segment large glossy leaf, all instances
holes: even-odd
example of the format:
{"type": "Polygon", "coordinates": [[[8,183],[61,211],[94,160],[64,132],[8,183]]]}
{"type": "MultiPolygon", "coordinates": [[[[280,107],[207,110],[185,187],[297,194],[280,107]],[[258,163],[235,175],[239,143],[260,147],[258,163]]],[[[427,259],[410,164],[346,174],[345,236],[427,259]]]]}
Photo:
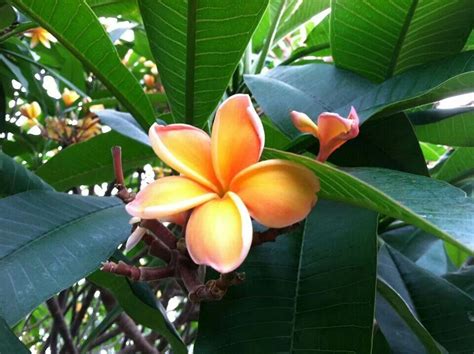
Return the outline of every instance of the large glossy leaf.
{"type": "Polygon", "coordinates": [[[377,0],[368,2],[345,0],[336,0],[331,3],[331,40],[332,54],[336,65],[351,70],[376,81],[382,81],[415,66],[458,53],[462,48],[472,29],[472,14],[474,10],[474,3],[470,0],[455,0],[439,3],[428,0],[407,0],[392,2],[377,0]]]}
{"type": "Polygon", "coordinates": [[[468,294],[474,299],[474,266],[472,265],[470,266],[466,266],[455,272],[451,272],[444,275],[442,277],[463,291],[468,294]]]}
{"type": "Polygon", "coordinates": [[[23,192],[30,190],[53,190],[50,186],[25,167],[14,161],[11,157],[0,151],[0,196],[4,195],[5,196],[23,192]]]}
{"type": "Polygon", "coordinates": [[[390,249],[390,254],[414,304],[417,313],[422,323],[436,340],[451,353],[471,353],[474,349],[474,321],[472,321],[472,312],[474,309],[474,299],[447,281],[425,270],[418,267],[396,251],[390,249]]]}
{"type": "Polygon", "coordinates": [[[125,312],[137,322],[162,334],[171,345],[175,353],[180,354],[187,353],[186,347],[175,329],[166,316],[166,312],[159,301],[157,301],[154,293],[147,283],[133,283],[125,277],[116,276],[109,273],[98,271],[90,275],[88,279],[100,286],[106,288],[112,292],[125,312]]]}
{"type": "Polygon", "coordinates": [[[457,148],[442,165],[435,175],[435,177],[439,179],[448,181],[453,182],[457,180],[471,176],[474,174],[474,147],[465,147],[461,148],[457,148]]]}
{"type": "Polygon", "coordinates": [[[137,121],[146,129],[153,123],[154,112],[151,105],[138,82],[122,63],[108,35],[91,9],[84,0],[66,0],[62,1],[44,0],[40,2],[33,0],[10,0],[14,5],[23,12],[49,31],[87,67],[98,77],[132,114],[137,121]]]}
{"type": "Polygon", "coordinates": [[[272,70],[268,74],[255,76],[247,75],[244,80],[265,112],[284,133],[295,138],[299,132],[293,127],[288,113],[293,110],[304,112],[314,119],[324,111],[333,111],[347,117],[351,105],[355,107],[362,122],[376,113],[388,114],[423,104],[433,102],[442,98],[471,91],[474,78],[474,52],[465,52],[438,62],[417,67],[377,85],[351,72],[336,68],[332,65],[326,64],[312,64],[297,66],[282,66],[272,70]]]}
{"type": "Polygon", "coordinates": [[[327,199],[336,200],[371,209],[414,225],[474,255],[474,240],[472,236],[474,229],[474,200],[467,197],[463,191],[444,182],[429,178],[396,171],[374,168],[354,168],[344,172],[327,164],[320,163],[310,158],[267,148],[264,154],[265,158],[278,158],[289,159],[300,163],[313,170],[320,180],[321,184],[320,196],[327,199]]]}
{"type": "MultiPolygon", "coordinates": [[[[10,353],[21,354],[26,354],[31,353],[24,345],[16,336],[10,329],[10,328],[3,318],[0,317],[0,353],[4,353],[6,354],[10,353]]],[[[0,9],[1,11],[1,6],[0,9]]]]}
{"type": "Polygon", "coordinates": [[[115,249],[127,236],[130,231],[127,215],[121,202],[116,198],[84,197],[53,192],[39,191],[29,191],[9,197],[0,200],[1,219],[0,234],[0,314],[11,325],[25,316],[28,312],[55,293],[71,285],[93,271],[112,254],[115,249]]]}
{"type": "Polygon", "coordinates": [[[449,109],[442,109],[414,112],[409,115],[410,119],[414,125],[416,134],[421,142],[422,141],[437,144],[441,144],[453,146],[474,147],[474,108],[468,107],[469,108],[449,109]]]}
{"type": "Polygon", "coordinates": [[[227,0],[217,2],[210,0],[197,1],[193,0],[140,0],[139,4],[150,43],[174,116],[177,121],[185,121],[202,127],[219,102],[256,26],[265,10],[268,0],[243,1],[227,0]]]}
{"type": "Polygon", "coordinates": [[[122,159],[124,170],[128,170],[140,167],[153,160],[156,156],[151,148],[145,145],[113,131],[99,135],[91,139],[81,143],[75,144],[61,151],[38,169],[36,173],[42,178],[56,189],[60,191],[65,191],[75,186],[86,185],[92,185],[103,182],[111,182],[114,178],[113,162],[111,152],[113,146],[122,146],[122,159]]]}
{"type": "MultiPolygon", "coordinates": [[[[436,354],[447,353],[443,348],[442,350],[431,335],[422,324],[418,320],[414,311],[390,285],[381,278],[378,278],[377,283],[377,288],[378,292],[397,312],[413,332],[418,337],[425,347],[427,352],[431,354],[436,354]]],[[[388,327],[385,332],[396,330],[397,329],[388,327]]],[[[414,348],[410,346],[409,347],[405,341],[405,347],[413,350],[414,348]]],[[[387,336],[392,335],[389,332],[387,336]]]]}
{"type": "Polygon", "coordinates": [[[264,244],[252,250],[241,270],[246,271],[246,279],[244,283],[230,289],[222,301],[203,304],[201,308],[198,338],[195,347],[195,353],[255,353],[338,352],[368,354],[371,348],[374,307],[376,260],[376,214],[365,210],[334,202],[320,202],[306,220],[304,228],[278,237],[275,243],[264,244]]]}

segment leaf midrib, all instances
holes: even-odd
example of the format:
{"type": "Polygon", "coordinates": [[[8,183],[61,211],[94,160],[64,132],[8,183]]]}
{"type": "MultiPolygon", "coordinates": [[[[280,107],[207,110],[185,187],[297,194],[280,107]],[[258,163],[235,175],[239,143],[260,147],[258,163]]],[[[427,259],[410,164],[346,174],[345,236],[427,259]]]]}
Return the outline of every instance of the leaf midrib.
{"type": "Polygon", "coordinates": [[[184,121],[188,124],[192,125],[194,116],[194,104],[195,84],[194,80],[195,68],[196,40],[196,32],[197,0],[188,0],[187,19],[187,33],[186,40],[187,44],[186,49],[186,69],[185,92],[185,114],[184,121]]]}
{"type": "MultiPolygon", "coordinates": [[[[82,215],[79,217],[57,226],[50,230],[34,238],[22,245],[18,248],[0,258],[0,265],[5,262],[7,258],[11,257],[16,254],[29,247],[33,244],[59,231],[90,217],[94,214],[101,212],[108,209],[120,207],[122,205],[114,205],[106,206],[101,208],[82,215]]],[[[56,192],[50,192],[53,193],[58,193],[56,192]]]]}
{"type": "Polygon", "coordinates": [[[414,15],[416,9],[418,4],[418,0],[412,0],[409,10],[407,14],[399,36],[393,52],[391,61],[388,67],[387,72],[385,79],[387,79],[393,76],[401,51],[407,35],[408,34],[408,30],[413,19],[414,15]]]}

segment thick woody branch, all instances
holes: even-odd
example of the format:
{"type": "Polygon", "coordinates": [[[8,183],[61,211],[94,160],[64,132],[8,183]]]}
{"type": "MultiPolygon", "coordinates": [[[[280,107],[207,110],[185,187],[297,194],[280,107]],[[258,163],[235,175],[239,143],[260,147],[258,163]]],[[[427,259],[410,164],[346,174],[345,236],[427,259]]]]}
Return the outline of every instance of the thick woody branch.
{"type": "Polygon", "coordinates": [[[60,306],[56,297],[53,297],[46,302],[48,308],[53,318],[54,322],[57,326],[59,334],[61,335],[64,341],[64,346],[68,353],[76,354],[78,351],[76,347],[74,346],[71,335],[65,321],[62,310],[60,306]]]}
{"type": "MultiPolygon", "coordinates": [[[[122,313],[117,317],[116,322],[119,327],[125,335],[125,336],[132,339],[139,352],[147,354],[158,354],[157,349],[152,346],[145,338],[137,326],[131,318],[125,313],[122,313]]],[[[101,292],[101,299],[108,312],[110,311],[116,306],[116,302],[113,296],[106,290],[102,289],[101,292]]]]}

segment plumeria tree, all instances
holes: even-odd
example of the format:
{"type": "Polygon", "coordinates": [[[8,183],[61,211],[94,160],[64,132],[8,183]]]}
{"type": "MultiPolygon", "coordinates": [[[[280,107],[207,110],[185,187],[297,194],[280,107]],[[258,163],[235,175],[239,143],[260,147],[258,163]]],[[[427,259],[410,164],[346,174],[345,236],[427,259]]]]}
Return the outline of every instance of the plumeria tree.
{"type": "Polygon", "coordinates": [[[473,1],[469,0],[423,1],[277,0],[0,0],[0,353],[344,353],[370,354],[445,353],[474,353],[474,107],[473,1]]]}

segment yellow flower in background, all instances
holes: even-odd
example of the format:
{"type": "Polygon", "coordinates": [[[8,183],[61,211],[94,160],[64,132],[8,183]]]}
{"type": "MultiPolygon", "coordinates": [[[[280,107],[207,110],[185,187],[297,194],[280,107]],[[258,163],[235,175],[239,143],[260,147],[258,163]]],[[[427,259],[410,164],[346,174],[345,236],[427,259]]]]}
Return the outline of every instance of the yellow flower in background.
{"type": "Polygon", "coordinates": [[[25,32],[24,35],[31,38],[30,47],[34,48],[40,43],[44,46],[49,49],[51,48],[51,44],[49,43],[56,43],[57,39],[45,29],[40,27],[39,27],[31,29],[25,32]]]}
{"type": "Polygon", "coordinates": [[[146,219],[169,219],[192,209],[186,228],[185,238],[188,251],[195,263],[208,265],[222,273],[230,272],[241,264],[249,252],[253,236],[251,217],[267,227],[281,228],[297,223],[306,217],[317,200],[316,193],[319,189],[319,180],[309,169],[294,162],[283,160],[270,160],[259,162],[264,145],[264,131],[261,121],[253,107],[249,95],[230,96],[217,110],[211,136],[202,130],[186,124],[173,124],[166,126],[155,124],[150,128],[149,135],[153,149],[161,160],[182,175],[163,177],[146,186],[126,208],[130,215],[146,219]]]}
{"type": "Polygon", "coordinates": [[[62,95],[62,99],[64,103],[66,106],[67,107],[71,106],[72,104],[80,98],[80,95],[76,92],[72,90],[65,88],[62,95]]]}
{"type": "Polygon", "coordinates": [[[143,78],[145,84],[147,88],[154,88],[156,81],[154,76],[149,74],[145,74],[143,78]]]}
{"type": "Polygon", "coordinates": [[[28,103],[21,106],[19,109],[22,115],[29,119],[29,120],[33,120],[37,118],[41,115],[42,111],[40,106],[39,106],[38,102],[34,101],[32,103],[28,103]]]}
{"type": "Polygon", "coordinates": [[[347,141],[356,137],[359,133],[359,118],[353,106],[351,109],[348,118],[342,118],[339,114],[326,112],[318,116],[317,126],[306,114],[295,111],[291,112],[291,118],[296,128],[304,133],[309,133],[319,139],[320,145],[320,149],[317,158],[318,161],[322,162],[326,161],[333,152],[347,141]]]}

